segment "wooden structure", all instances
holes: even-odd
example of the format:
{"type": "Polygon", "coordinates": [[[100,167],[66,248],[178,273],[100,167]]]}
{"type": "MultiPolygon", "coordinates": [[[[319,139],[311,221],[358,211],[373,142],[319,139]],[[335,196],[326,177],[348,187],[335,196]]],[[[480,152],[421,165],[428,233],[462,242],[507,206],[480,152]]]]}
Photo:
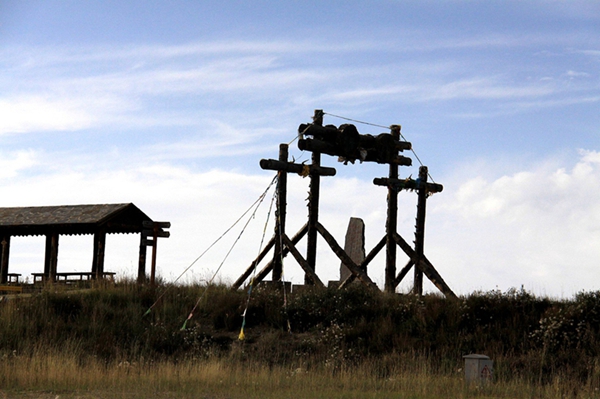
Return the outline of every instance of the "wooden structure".
{"type": "Polygon", "coordinates": [[[332,125],[323,126],[323,110],[316,110],[311,124],[299,126],[299,149],[312,152],[312,165],[288,163],[288,145],[280,144],[279,160],[261,160],[260,164],[263,169],[276,170],[278,174],[277,203],[277,218],[274,236],[259,255],[233,285],[235,289],[241,287],[270,250],[274,247],[274,258],[256,274],[254,282],[261,282],[271,271],[273,281],[280,281],[282,260],[290,252],[305,272],[305,284],[324,286],[316,273],[317,234],[320,234],[350,272],[338,285],[341,290],[356,279],[369,286],[376,286],[367,274],[367,266],[385,246],[386,250],[385,291],[393,292],[411,268],[415,267],[413,293],[421,296],[423,275],[427,276],[440,291],[448,297],[457,297],[424,255],[424,238],[426,199],[430,194],[442,191],[442,185],[427,182],[427,167],[421,166],[418,180],[409,179],[399,179],[398,167],[411,165],[412,159],[398,155],[399,151],[411,149],[411,144],[400,140],[400,125],[390,126],[391,133],[383,133],[377,136],[361,135],[354,125],[347,124],[336,127],[332,125]],[[321,153],[337,156],[345,164],[358,160],[390,165],[388,178],[374,179],[374,184],[388,187],[386,234],[358,264],[345,252],[328,231],[318,220],[320,176],[335,176],[335,169],[321,166],[321,153]],[[287,173],[297,173],[310,178],[308,213],[308,222],[290,239],[286,233],[285,221],[287,173]],[[402,190],[412,190],[417,192],[418,196],[415,248],[411,247],[397,232],[397,210],[398,193],[402,190]],[[396,275],[396,249],[398,245],[411,259],[400,272],[396,275]],[[305,259],[296,248],[296,244],[307,234],[307,250],[305,259]]]}
{"type": "Polygon", "coordinates": [[[46,239],[44,269],[44,273],[34,273],[34,279],[53,282],[60,278],[68,279],[72,275],[81,278],[102,278],[115,275],[104,271],[105,244],[106,234],[140,234],[138,281],[145,281],[146,247],[153,246],[153,271],[155,267],[156,251],[156,237],[168,237],[169,233],[163,229],[171,225],[166,222],[155,222],[132,203],[116,204],[53,206],[0,208],[0,284],[7,284],[11,278],[19,276],[9,272],[10,237],[19,236],[35,236],[44,235],[46,239]],[[93,235],[93,255],[91,265],[91,273],[58,273],[58,252],[60,235],[93,235]],[[147,240],[150,235],[154,240],[147,240]]]}

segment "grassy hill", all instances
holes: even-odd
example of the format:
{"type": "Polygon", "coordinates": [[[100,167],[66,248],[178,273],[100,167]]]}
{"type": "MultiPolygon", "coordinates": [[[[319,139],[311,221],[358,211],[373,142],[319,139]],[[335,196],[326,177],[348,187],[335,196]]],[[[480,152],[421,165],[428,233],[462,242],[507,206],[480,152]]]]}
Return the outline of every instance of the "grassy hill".
{"type": "MultiPolygon", "coordinates": [[[[268,370],[276,369],[326,372],[338,376],[357,370],[377,380],[386,381],[400,374],[426,372],[431,375],[460,376],[463,365],[462,355],[482,352],[495,361],[495,381],[504,383],[523,382],[532,386],[549,386],[560,380],[569,392],[593,392],[600,384],[600,292],[581,293],[571,300],[558,301],[534,296],[522,290],[480,292],[452,301],[433,295],[418,297],[387,294],[356,285],[346,290],[325,289],[284,294],[280,289],[255,288],[249,300],[246,291],[233,291],[224,286],[160,286],[155,289],[125,282],[76,292],[62,287],[50,287],[29,297],[6,299],[0,302],[0,356],[6,368],[11,359],[32,359],[42,356],[65,356],[77,365],[100,364],[107,368],[136,364],[208,364],[215,361],[233,368],[256,367],[268,370]],[[246,306],[245,340],[238,339],[246,306]],[[183,330],[184,323],[199,298],[198,306],[183,330]]],[[[16,375],[0,373],[0,386],[16,386],[16,375]]]]}

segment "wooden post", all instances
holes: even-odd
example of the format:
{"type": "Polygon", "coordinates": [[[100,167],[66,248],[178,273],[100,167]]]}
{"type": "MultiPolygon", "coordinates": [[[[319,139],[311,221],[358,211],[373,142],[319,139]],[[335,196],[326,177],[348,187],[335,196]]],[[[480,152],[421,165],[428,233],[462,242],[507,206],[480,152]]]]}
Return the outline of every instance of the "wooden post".
{"type": "MultiPolygon", "coordinates": [[[[287,248],[289,244],[294,245],[307,233],[309,222],[291,239],[285,239],[287,198],[287,173],[296,173],[305,176],[329,176],[335,176],[336,172],[335,168],[291,163],[287,161],[288,153],[288,145],[281,143],[279,159],[264,159],[260,160],[261,169],[277,171],[279,177],[277,189],[277,219],[274,235],[266,246],[241,276],[237,279],[231,288],[238,289],[254,271],[260,262],[264,258],[271,247],[275,247],[273,258],[266,266],[255,275],[255,283],[262,281],[268,273],[272,273],[273,282],[282,279],[282,258],[292,251],[295,257],[300,254],[294,249],[287,248]]],[[[304,260],[299,264],[310,272],[305,272],[305,278],[314,283],[314,265],[307,268],[308,262],[304,260]]],[[[319,217],[313,212],[313,217],[319,217]]]]}
{"type": "Polygon", "coordinates": [[[44,270],[44,276],[46,280],[54,282],[56,279],[58,256],[59,234],[55,232],[46,235],[45,257],[44,270]]]}
{"type": "Polygon", "coordinates": [[[155,285],[156,267],[157,249],[157,245],[158,231],[159,227],[155,222],[153,225],[153,233],[152,248],[151,267],[151,271],[150,284],[153,288],[155,285]]]}
{"type": "MultiPolygon", "coordinates": [[[[398,191],[390,185],[388,188],[388,202],[386,226],[386,257],[385,280],[385,291],[389,293],[394,293],[396,288],[394,284],[396,275],[396,244],[394,238],[397,227],[397,211],[398,191]]],[[[398,165],[391,163],[389,166],[389,179],[398,179],[398,165]]],[[[396,140],[400,139],[400,125],[393,125],[391,128],[392,137],[396,140]]]]}
{"type": "MultiPolygon", "coordinates": [[[[314,273],[316,269],[317,235],[317,228],[319,207],[320,185],[320,175],[317,173],[311,173],[310,178],[310,187],[309,191],[307,245],[307,255],[306,259],[309,266],[314,273]]],[[[320,126],[323,124],[323,110],[314,110],[313,124],[320,126]]],[[[320,167],[321,159],[321,154],[318,152],[312,152],[312,166],[316,167],[320,167]]],[[[305,285],[313,285],[313,280],[305,273],[305,285]]]]}
{"type": "Polygon", "coordinates": [[[0,264],[0,284],[6,284],[8,281],[9,262],[10,240],[11,236],[7,234],[2,237],[1,246],[0,251],[1,249],[0,264]]]}
{"type": "MultiPolygon", "coordinates": [[[[282,262],[282,251],[283,243],[282,236],[285,235],[286,210],[287,206],[287,172],[283,170],[278,170],[277,195],[277,203],[275,215],[275,245],[273,262],[272,281],[281,281],[283,267],[282,262]]],[[[288,159],[288,144],[280,144],[279,153],[279,161],[287,163],[288,159]]]]}
{"type": "Polygon", "coordinates": [[[425,215],[426,217],[426,202],[428,194],[427,188],[428,168],[422,165],[419,169],[419,173],[417,213],[415,229],[415,255],[414,262],[415,266],[414,271],[414,277],[413,294],[421,296],[423,292],[423,272],[420,265],[424,255],[425,215]]]}
{"type": "Polygon", "coordinates": [[[104,271],[105,247],[106,235],[106,231],[98,231],[94,233],[94,239],[92,271],[94,278],[98,279],[102,278],[104,271]]]}
{"type": "Polygon", "coordinates": [[[145,265],[146,255],[146,246],[152,246],[150,285],[155,286],[157,250],[157,242],[159,237],[169,238],[170,232],[163,230],[171,227],[171,223],[166,221],[162,222],[147,220],[142,222],[142,230],[140,240],[140,254],[138,272],[138,283],[142,283],[146,281],[145,265]]]}
{"type": "Polygon", "coordinates": [[[137,280],[140,285],[146,282],[146,255],[147,251],[146,238],[142,232],[140,236],[139,260],[138,265],[138,275],[137,280]]]}

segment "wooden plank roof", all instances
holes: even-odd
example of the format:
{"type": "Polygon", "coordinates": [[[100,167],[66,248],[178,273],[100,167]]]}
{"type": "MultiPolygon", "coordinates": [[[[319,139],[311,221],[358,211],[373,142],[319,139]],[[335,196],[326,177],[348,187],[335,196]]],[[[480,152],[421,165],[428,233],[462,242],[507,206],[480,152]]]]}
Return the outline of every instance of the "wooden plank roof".
{"type": "Polygon", "coordinates": [[[149,217],[132,203],[122,203],[118,204],[72,205],[55,206],[21,207],[0,208],[0,233],[18,236],[27,235],[43,235],[53,232],[70,235],[91,234],[101,230],[111,233],[137,233],[142,231],[142,225],[144,221],[152,221],[149,217]]]}

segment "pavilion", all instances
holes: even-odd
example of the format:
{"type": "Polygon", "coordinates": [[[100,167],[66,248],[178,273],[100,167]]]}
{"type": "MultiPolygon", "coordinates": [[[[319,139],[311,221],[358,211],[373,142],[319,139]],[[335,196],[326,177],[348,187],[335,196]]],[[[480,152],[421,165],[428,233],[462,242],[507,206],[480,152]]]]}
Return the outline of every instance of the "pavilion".
{"type": "Polygon", "coordinates": [[[59,235],[93,235],[93,255],[90,273],[78,273],[81,275],[86,274],[93,278],[102,278],[109,274],[104,272],[105,242],[107,234],[140,234],[138,277],[139,282],[145,281],[146,247],[153,246],[153,262],[155,258],[157,237],[168,237],[169,233],[162,228],[171,226],[168,222],[155,222],[132,203],[114,204],[76,205],[0,208],[0,284],[9,283],[9,276],[15,276],[9,273],[9,259],[11,236],[38,236],[42,235],[46,236],[44,268],[44,273],[37,273],[44,281],[57,281],[59,235]]]}

